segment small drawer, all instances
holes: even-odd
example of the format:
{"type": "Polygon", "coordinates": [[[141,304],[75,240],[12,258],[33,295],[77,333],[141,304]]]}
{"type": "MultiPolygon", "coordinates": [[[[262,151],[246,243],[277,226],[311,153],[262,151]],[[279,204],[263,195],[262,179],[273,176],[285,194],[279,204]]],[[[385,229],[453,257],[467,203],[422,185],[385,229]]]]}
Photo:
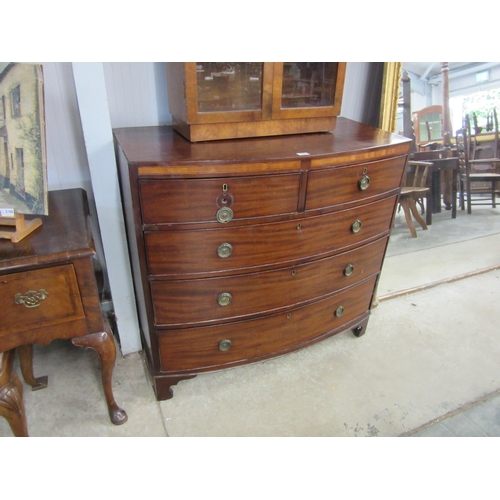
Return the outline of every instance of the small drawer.
{"type": "Polygon", "coordinates": [[[324,215],[283,222],[227,228],[196,230],[155,231],[145,233],[149,275],[178,276],[240,272],[257,268],[295,262],[316,256],[325,256],[361,243],[389,231],[396,200],[396,196],[382,200],[324,215]],[[222,258],[219,250],[225,250],[222,258]]]}
{"type": "Polygon", "coordinates": [[[163,224],[221,222],[218,214],[221,209],[229,209],[232,214],[230,220],[222,219],[223,224],[233,220],[288,214],[297,212],[300,176],[296,174],[238,177],[215,179],[146,180],[139,183],[143,223],[148,224],[163,224]]]}
{"type": "Polygon", "coordinates": [[[75,273],[72,265],[59,266],[11,274],[0,276],[0,301],[2,305],[0,328],[0,337],[16,332],[29,331],[34,328],[47,327],[60,323],[85,318],[75,273]]]}
{"type": "Polygon", "coordinates": [[[387,243],[387,237],[353,250],[314,262],[278,270],[228,277],[170,281],[153,281],[151,287],[156,326],[175,327],[191,324],[213,323],[218,321],[239,319],[269,313],[314,301],[355,283],[379,272],[387,243]]]}
{"type": "Polygon", "coordinates": [[[349,203],[357,202],[386,193],[400,187],[406,156],[345,167],[327,168],[323,170],[309,172],[306,203],[306,210],[311,210],[349,203]]]}
{"type": "Polygon", "coordinates": [[[208,369],[215,369],[240,362],[246,362],[280,354],[299,348],[310,342],[332,333],[342,331],[345,325],[368,313],[377,277],[373,277],[321,301],[291,311],[257,319],[214,326],[184,329],[157,331],[162,372],[177,372],[208,369]]]}

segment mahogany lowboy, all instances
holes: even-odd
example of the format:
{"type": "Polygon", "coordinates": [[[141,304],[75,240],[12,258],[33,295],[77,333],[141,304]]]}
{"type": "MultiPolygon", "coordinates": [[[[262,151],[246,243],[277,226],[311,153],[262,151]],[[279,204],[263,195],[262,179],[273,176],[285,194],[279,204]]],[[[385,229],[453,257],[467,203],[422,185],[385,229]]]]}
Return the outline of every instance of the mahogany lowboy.
{"type": "Polygon", "coordinates": [[[12,370],[14,354],[17,350],[24,380],[35,390],[47,387],[47,377],[34,378],[32,368],[32,344],[47,344],[56,339],[71,339],[73,344],[95,350],[101,363],[101,376],[110,419],[116,425],[125,423],[128,415],[116,404],[112,391],[112,373],[117,352],[111,331],[101,312],[99,294],[94,268],[95,251],[88,223],[88,206],[85,192],[80,189],[49,191],[49,216],[41,216],[42,226],[17,243],[0,239],[0,300],[2,307],[0,330],[0,416],[6,417],[15,436],[28,436],[26,413],[22,400],[22,385],[17,376],[12,370]]]}
{"type": "Polygon", "coordinates": [[[286,353],[349,329],[358,337],[365,332],[386,249],[409,148],[408,139],[338,117],[334,132],[260,138],[224,140],[202,143],[191,143],[169,127],[143,127],[114,130],[114,134],[143,341],[157,399],[173,397],[172,388],[177,382],[207,371],[232,367],[286,353]]]}

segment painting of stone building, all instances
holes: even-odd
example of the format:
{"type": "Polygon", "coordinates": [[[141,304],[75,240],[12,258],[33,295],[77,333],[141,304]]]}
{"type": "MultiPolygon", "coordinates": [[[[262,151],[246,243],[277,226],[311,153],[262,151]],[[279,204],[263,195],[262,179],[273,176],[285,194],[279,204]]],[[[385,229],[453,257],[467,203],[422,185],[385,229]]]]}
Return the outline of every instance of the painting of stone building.
{"type": "Polygon", "coordinates": [[[0,63],[0,208],[10,208],[21,214],[48,214],[44,102],[42,65],[38,64],[10,62],[12,63],[0,63]]]}

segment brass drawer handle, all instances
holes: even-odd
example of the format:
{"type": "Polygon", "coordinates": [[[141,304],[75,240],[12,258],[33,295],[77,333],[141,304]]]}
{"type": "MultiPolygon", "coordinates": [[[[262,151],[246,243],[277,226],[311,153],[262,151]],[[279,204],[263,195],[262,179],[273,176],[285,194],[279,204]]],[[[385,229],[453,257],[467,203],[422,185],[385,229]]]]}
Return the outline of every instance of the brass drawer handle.
{"type": "Polygon", "coordinates": [[[28,291],[24,295],[20,293],[15,294],[14,299],[16,304],[23,305],[28,308],[38,307],[42,301],[48,297],[48,293],[45,289],[41,289],[37,292],[32,290],[28,291]]]}
{"type": "Polygon", "coordinates": [[[233,249],[232,245],[228,243],[221,243],[217,249],[217,255],[221,258],[225,258],[229,257],[232,253],[233,249]]]}
{"type": "Polygon", "coordinates": [[[370,178],[366,175],[365,175],[359,180],[358,185],[360,190],[363,191],[367,189],[368,189],[370,182],[370,178]]]}
{"type": "Polygon", "coordinates": [[[337,317],[341,317],[343,314],[345,310],[343,306],[339,306],[336,310],[335,312],[335,316],[337,317]]]}
{"type": "Polygon", "coordinates": [[[220,351],[227,351],[231,348],[232,344],[231,340],[227,339],[224,339],[219,342],[218,347],[220,351]]]}
{"type": "Polygon", "coordinates": [[[230,304],[232,300],[232,296],[230,293],[224,292],[218,295],[217,301],[220,306],[226,306],[230,304]]]}
{"type": "Polygon", "coordinates": [[[352,224],[351,229],[353,233],[357,233],[360,231],[362,224],[360,220],[357,220],[352,224]]]}
{"type": "Polygon", "coordinates": [[[353,274],[354,270],[354,265],[352,264],[350,264],[346,266],[344,270],[344,274],[345,276],[349,276],[353,274]]]}
{"type": "Polygon", "coordinates": [[[222,223],[226,223],[231,221],[233,217],[233,212],[231,208],[227,207],[223,207],[218,210],[216,216],[218,222],[222,223]]]}

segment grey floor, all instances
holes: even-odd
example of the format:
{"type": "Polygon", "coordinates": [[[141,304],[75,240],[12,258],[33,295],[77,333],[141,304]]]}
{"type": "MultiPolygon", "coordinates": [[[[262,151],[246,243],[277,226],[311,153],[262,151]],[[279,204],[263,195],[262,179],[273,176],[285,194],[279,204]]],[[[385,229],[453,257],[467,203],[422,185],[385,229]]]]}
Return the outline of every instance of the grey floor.
{"type": "MultiPolygon", "coordinates": [[[[128,413],[129,421],[122,426],[113,426],[108,419],[99,378],[98,363],[94,352],[79,349],[64,340],[36,347],[34,366],[36,376],[49,375],[49,386],[44,390],[33,392],[25,385],[24,397],[31,436],[236,437],[240,436],[299,437],[373,437],[500,436],[500,333],[498,323],[500,292],[500,209],[477,207],[470,216],[460,211],[455,221],[446,210],[436,216],[427,232],[418,228],[418,239],[411,238],[401,213],[397,215],[378,290],[378,305],[374,309],[365,335],[357,339],[348,331],[296,352],[260,363],[198,376],[174,386],[174,399],[157,403],[148,379],[142,354],[118,355],[114,375],[114,390],[117,401],[128,413]]],[[[4,419],[0,419],[0,436],[11,436],[10,428],[4,419]]]]}

